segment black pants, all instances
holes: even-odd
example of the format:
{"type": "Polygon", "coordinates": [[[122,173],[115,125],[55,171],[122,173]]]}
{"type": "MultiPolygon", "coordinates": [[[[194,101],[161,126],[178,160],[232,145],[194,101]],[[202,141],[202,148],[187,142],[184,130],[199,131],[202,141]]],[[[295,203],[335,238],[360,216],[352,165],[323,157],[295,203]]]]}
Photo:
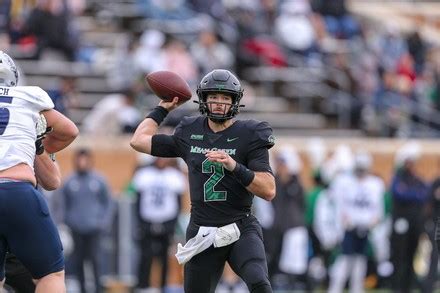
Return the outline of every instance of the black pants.
{"type": "MultiPolygon", "coordinates": [[[[226,260],[235,273],[243,279],[251,293],[271,293],[272,291],[268,277],[268,272],[261,227],[254,216],[250,216],[237,222],[241,233],[240,239],[232,244],[224,247],[216,248],[212,246],[206,250],[194,256],[184,267],[184,289],[186,293],[214,293],[223,271],[226,260]]],[[[187,231],[187,240],[193,237],[197,234],[199,226],[191,221],[187,231]]]]}
{"type": "Polygon", "coordinates": [[[395,204],[393,208],[393,229],[391,237],[391,260],[394,267],[394,271],[392,279],[392,288],[394,292],[411,292],[413,284],[415,280],[415,275],[413,267],[413,261],[418,244],[420,235],[423,231],[423,219],[418,206],[400,206],[395,204]],[[401,225],[406,222],[407,228],[402,231],[399,231],[399,224],[401,225]]]}
{"type": "Polygon", "coordinates": [[[80,282],[81,293],[87,293],[85,282],[85,278],[84,265],[87,260],[91,261],[94,277],[96,291],[94,292],[98,293],[102,292],[101,281],[100,283],[101,273],[100,262],[99,258],[100,254],[100,232],[83,233],[79,233],[72,230],[72,235],[74,242],[74,250],[71,256],[73,259],[75,265],[75,269],[74,271],[78,278],[79,284],[80,282]]]}
{"type": "Polygon", "coordinates": [[[436,246],[435,235],[435,230],[439,222],[429,221],[425,224],[426,230],[432,245],[432,248],[430,260],[430,264],[428,273],[423,281],[422,293],[429,293],[434,292],[434,286],[437,280],[438,266],[438,251],[436,246]]]}
{"type": "Polygon", "coordinates": [[[6,281],[6,285],[14,289],[15,292],[20,293],[31,293],[35,292],[36,287],[32,280],[32,276],[28,270],[24,266],[14,255],[8,253],[6,257],[5,267],[6,281]]]}
{"type": "Polygon", "coordinates": [[[146,288],[150,286],[150,279],[151,267],[154,257],[158,257],[161,264],[161,287],[163,291],[167,284],[168,268],[168,251],[173,234],[176,221],[174,220],[168,222],[159,224],[145,223],[141,223],[142,226],[140,238],[140,246],[141,256],[138,269],[138,288],[146,288]]]}

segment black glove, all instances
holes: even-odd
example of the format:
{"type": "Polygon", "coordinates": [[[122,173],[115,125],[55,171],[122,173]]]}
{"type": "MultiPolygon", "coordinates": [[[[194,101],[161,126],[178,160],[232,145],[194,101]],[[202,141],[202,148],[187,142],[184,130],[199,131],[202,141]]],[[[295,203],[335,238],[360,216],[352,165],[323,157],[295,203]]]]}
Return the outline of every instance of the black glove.
{"type": "Polygon", "coordinates": [[[43,140],[46,136],[46,134],[51,132],[54,129],[51,127],[47,127],[45,132],[39,135],[37,135],[37,138],[35,142],[36,152],[37,155],[39,155],[43,154],[45,149],[44,150],[43,140]]]}

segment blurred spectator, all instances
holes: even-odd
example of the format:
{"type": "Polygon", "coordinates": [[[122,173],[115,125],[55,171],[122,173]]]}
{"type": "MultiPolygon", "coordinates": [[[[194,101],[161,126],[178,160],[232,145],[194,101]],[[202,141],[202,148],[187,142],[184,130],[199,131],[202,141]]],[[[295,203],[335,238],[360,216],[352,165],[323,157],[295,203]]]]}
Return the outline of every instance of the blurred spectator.
{"type": "Polygon", "coordinates": [[[408,52],[408,48],[407,44],[402,37],[398,27],[398,23],[389,23],[384,29],[384,33],[374,34],[375,41],[374,39],[372,45],[376,55],[379,59],[379,64],[387,71],[393,72],[396,70],[398,61],[402,55],[408,52]]]}
{"type": "Polygon", "coordinates": [[[279,13],[279,1],[275,0],[260,0],[259,3],[260,8],[257,14],[258,23],[260,24],[260,29],[259,27],[260,34],[269,35],[273,34],[275,25],[276,19],[279,13]]]}
{"type": "Polygon", "coordinates": [[[389,72],[384,72],[382,76],[382,86],[376,97],[376,102],[379,118],[382,122],[381,129],[381,135],[392,137],[397,136],[403,136],[408,129],[409,115],[411,110],[411,104],[410,95],[412,86],[411,82],[408,78],[389,72]]]}
{"type": "Polygon", "coordinates": [[[392,204],[392,212],[393,228],[391,238],[391,258],[394,269],[392,286],[395,292],[411,292],[415,281],[415,275],[413,267],[413,262],[420,236],[423,231],[424,219],[423,208],[427,201],[427,185],[417,174],[415,169],[417,160],[420,156],[420,146],[413,143],[409,143],[402,146],[396,153],[396,165],[397,169],[391,184],[392,204]]]}
{"type": "Polygon", "coordinates": [[[305,221],[308,230],[308,234],[310,241],[310,254],[308,271],[310,282],[314,287],[317,287],[321,281],[327,281],[327,276],[325,268],[328,266],[329,256],[328,250],[325,250],[317,235],[314,228],[315,224],[317,208],[317,203],[320,196],[325,192],[327,185],[321,173],[322,165],[327,155],[327,148],[322,139],[318,138],[313,138],[307,141],[306,151],[312,174],[312,181],[310,189],[306,195],[305,221]]]}
{"type": "Polygon", "coordinates": [[[210,30],[205,30],[200,33],[197,42],[193,42],[190,48],[190,51],[196,62],[199,68],[201,75],[204,75],[217,68],[227,69],[232,70],[234,65],[234,56],[232,51],[228,47],[228,46],[220,41],[214,31],[210,30]]]}
{"type": "Polygon", "coordinates": [[[64,115],[69,116],[69,110],[72,108],[76,108],[79,102],[80,96],[77,86],[77,77],[68,75],[63,75],[58,82],[58,86],[55,88],[46,90],[54,103],[56,110],[64,114],[64,115]]]}
{"type": "Polygon", "coordinates": [[[11,9],[11,0],[0,1],[0,34],[8,34],[9,30],[10,20],[11,13],[10,15],[11,9]]]}
{"type": "Polygon", "coordinates": [[[323,16],[326,24],[327,30],[332,36],[337,38],[344,39],[349,39],[360,33],[360,26],[356,19],[350,14],[346,7],[346,0],[311,0],[315,11],[323,16]]]}
{"type": "MultiPolygon", "coordinates": [[[[349,54],[343,53],[337,53],[332,56],[331,62],[331,65],[336,67],[339,71],[334,74],[329,74],[327,83],[333,88],[348,93],[347,100],[345,101],[347,109],[343,109],[349,112],[348,119],[346,127],[356,128],[357,129],[361,128],[362,111],[367,101],[363,98],[369,94],[367,93],[362,93],[360,83],[361,83],[365,86],[366,81],[369,80],[369,76],[373,75],[369,68],[363,68],[358,71],[362,71],[362,76],[356,76],[351,67],[351,62],[349,54]]],[[[341,97],[337,94],[331,97],[336,100],[341,97]]],[[[340,101],[334,101],[337,103],[343,103],[340,101]]]]}
{"type": "Polygon", "coordinates": [[[60,195],[62,198],[65,224],[71,229],[74,245],[74,249],[71,256],[72,260],[73,268],[69,268],[76,274],[80,284],[81,293],[89,292],[86,289],[84,265],[87,260],[91,261],[93,270],[95,285],[95,293],[103,292],[102,289],[101,279],[103,270],[101,262],[102,251],[101,250],[100,240],[102,233],[110,228],[112,213],[112,203],[110,189],[105,179],[93,169],[93,160],[91,151],[88,149],[78,149],[74,155],[74,173],[67,178],[60,190],[60,195]]]}
{"type": "Polygon", "coordinates": [[[148,18],[163,20],[186,20],[195,17],[195,12],[190,9],[187,5],[185,0],[137,0],[137,2],[139,9],[144,15],[147,19],[148,18]]]}
{"type": "Polygon", "coordinates": [[[138,266],[138,279],[137,288],[144,289],[150,287],[151,267],[154,258],[159,258],[161,265],[161,286],[162,292],[165,292],[165,288],[167,284],[169,248],[174,234],[176,223],[181,207],[181,197],[186,189],[186,178],[179,170],[175,168],[175,160],[166,158],[155,158],[153,164],[138,169],[133,176],[132,182],[134,189],[138,195],[137,199],[138,231],[137,239],[139,239],[141,254],[138,266]]]}
{"type": "Polygon", "coordinates": [[[111,94],[106,96],[96,103],[88,115],[83,119],[83,128],[84,132],[93,135],[118,135],[122,134],[133,133],[136,128],[142,119],[141,113],[135,104],[137,93],[136,89],[128,88],[117,94],[111,94]]]}
{"type": "Polygon", "coordinates": [[[147,74],[151,72],[163,69],[165,67],[163,59],[161,53],[162,48],[166,40],[166,36],[160,31],[151,29],[143,32],[139,40],[139,44],[134,53],[134,58],[135,66],[139,67],[140,71],[147,74]]]}
{"type": "MultiPolygon", "coordinates": [[[[228,12],[222,0],[188,0],[187,2],[193,10],[199,13],[206,14],[213,18],[213,22],[215,25],[215,29],[225,42],[231,45],[235,43],[238,38],[238,34],[235,20],[228,12]]],[[[209,26],[204,26],[206,30],[209,26]]],[[[213,25],[210,27],[214,29],[213,25]]]]}
{"type": "Polygon", "coordinates": [[[275,22],[275,35],[279,38],[281,43],[293,53],[308,57],[313,53],[318,52],[315,31],[311,17],[311,8],[309,2],[306,0],[290,0],[283,2],[280,9],[280,13],[275,22]]]}
{"type": "Polygon", "coordinates": [[[400,76],[402,76],[407,78],[412,82],[414,82],[417,76],[417,73],[416,73],[414,60],[411,54],[407,53],[405,53],[399,58],[396,69],[396,73],[400,76]]]}
{"type": "MultiPolygon", "coordinates": [[[[429,267],[428,273],[423,283],[422,293],[427,293],[434,291],[434,286],[437,280],[438,276],[438,261],[439,257],[438,252],[440,249],[439,243],[437,245],[438,231],[436,236],[434,231],[439,228],[440,222],[440,178],[437,174],[437,176],[433,181],[430,186],[428,195],[429,197],[429,214],[427,218],[427,222],[425,225],[432,246],[429,267]]],[[[437,166],[439,167],[440,162],[437,162],[437,166]]]]}
{"type": "Polygon", "coordinates": [[[191,85],[196,84],[199,76],[198,68],[193,56],[190,53],[186,44],[179,40],[175,38],[170,36],[164,45],[163,49],[161,53],[164,63],[164,70],[172,71],[178,74],[191,85]]]}
{"type": "Polygon", "coordinates": [[[407,44],[409,53],[412,57],[415,63],[415,74],[420,75],[423,71],[425,64],[426,55],[427,51],[427,46],[424,41],[421,37],[419,31],[415,31],[409,35],[407,39],[407,44]]]}
{"type": "Polygon", "coordinates": [[[313,188],[307,193],[306,198],[305,218],[308,231],[308,236],[310,240],[311,251],[310,270],[310,277],[314,279],[316,282],[321,280],[325,278],[325,274],[323,274],[318,270],[323,267],[319,264],[325,263],[328,265],[329,256],[328,251],[324,249],[322,245],[313,228],[315,223],[316,204],[321,193],[326,187],[323,181],[319,170],[317,170],[312,174],[313,180],[313,188]],[[318,271],[314,270],[317,268],[318,271]]]}
{"type": "MultiPolygon", "coordinates": [[[[435,110],[440,111],[440,73],[438,69],[435,69],[433,73],[433,81],[431,87],[431,92],[429,93],[429,97],[435,110]]],[[[440,125],[436,125],[437,128],[440,128],[440,125]]]]}
{"type": "Polygon", "coordinates": [[[159,54],[152,52],[142,50],[143,46],[135,36],[129,35],[121,41],[116,44],[114,52],[112,56],[113,61],[109,67],[107,76],[108,82],[112,89],[116,90],[131,86],[142,76],[142,72],[150,72],[144,70],[144,64],[147,63],[154,62],[151,60],[157,60],[159,54]]]}
{"type": "Polygon", "coordinates": [[[274,222],[270,234],[269,242],[272,249],[271,255],[271,259],[268,265],[269,273],[272,278],[272,283],[275,288],[286,290],[304,288],[307,280],[306,276],[308,253],[308,240],[307,231],[305,227],[305,201],[303,188],[298,176],[302,165],[299,157],[295,150],[287,148],[280,151],[275,158],[275,174],[277,194],[272,202],[274,210],[274,222]],[[282,282],[275,276],[282,275],[288,276],[286,284],[279,284],[282,282]]]}
{"type": "Polygon", "coordinates": [[[341,254],[338,256],[333,265],[330,277],[329,293],[338,293],[343,292],[348,277],[350,277],[350,292],[355,293],[364,292],[364,282],[367,272],[367,259],[368,237],[369,233],[382,219],[384,210],[383,205],[383,198],[385,189],[384,182],[378,177],[370,174],[369,170],[372,164],[372,158],[367,152],[358,152],[355,157],[354,173],[344,173],[337,176],[330,186],[332,196],[338,198],[339,207],[338,207],[340,219],[344,229],[344,234],[341,246],[341,254]]]}
{"type": "Polygon", "coordinates": [[[37,50],[35,54],[35,58],[39,59],[46,48],[50,48],[58,50],[63,53],[67,60],[74,61],[79,47],[79,33],[74,27],[71,13],[66,0],[39,0],[37,5],[31,12],[23,28],[23,33],[32,35],[37,38],[37,50]]]}

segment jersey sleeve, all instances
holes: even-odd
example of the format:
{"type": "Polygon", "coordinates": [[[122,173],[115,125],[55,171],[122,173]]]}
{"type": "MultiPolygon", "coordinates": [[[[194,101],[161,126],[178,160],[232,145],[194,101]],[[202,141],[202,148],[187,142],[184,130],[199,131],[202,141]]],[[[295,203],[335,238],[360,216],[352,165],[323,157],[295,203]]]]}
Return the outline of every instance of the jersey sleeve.
{"type": "Polygon", "coordinates": [[[273,174],[269,161],[269,153],[267,148],[259,148],[249,152],[248,158],[248,162],[247,166],[250,170],[258,172],[268,172],[272,174],[273,174]]]}
{"type": "Polygon", "coordinates": [[[157,134],[152,137],[151,155],[159,157],[182,157],[182,153],[179,147],[180,145],[181,136],[182,128],[180,123],[176,128],[173,135],[157,134]]]}
{"type": "Polygon", "coordinates": [[[253,136],[250,142],[249,149],[251,151],[261,148],[269,149],[274,146],[275,140],[272,129],[268,123],[266,122],[259,122],[255,127],[253,131],[253,136]]]}
{"type": "Polygon", "coordinates": [[[32,98],[28,100],[31,102],[36,110],[40,112],[41,111],[52,109],[54,108],[54,104],[52,100],[46,91],[39,87],[33,86],[34,87],[29,87],[29,93],[32,97],[32,98]]]}

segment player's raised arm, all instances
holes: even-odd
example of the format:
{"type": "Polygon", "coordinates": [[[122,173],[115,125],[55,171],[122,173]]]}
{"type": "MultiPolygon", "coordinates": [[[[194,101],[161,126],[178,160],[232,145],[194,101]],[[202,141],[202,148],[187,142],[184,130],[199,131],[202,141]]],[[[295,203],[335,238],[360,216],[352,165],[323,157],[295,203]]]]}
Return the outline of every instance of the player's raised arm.
{"type": "Polygon", "coordinates": [[[151,140],[152,136],[156,134],[159,126],[165,118],[169,112],[179,106],[179,98],[175,97],[172,101],[167,102],[167,101],[162,100],[157,107],[155,107],[139,125],[136,130],[130,142],[131,147],[137,151],[149,154],[151,154],[151,140]]]}
{"type": "Polygon", "coordinates": [[[154,134],[156,134],[158,128],[169,112],[187,101],[191,98],[191,91],[187,82],[174,72],[168,71],[156,71],[147,75],[146,80],[150,88],[161,100],[158,106],[151,111],[147,116],[145,120],[140,123],[133,136],[130,143],[131,147],[140,152],[151,154],[151,139],[154,134]]]}
{"type": "Polygon", "coordinates": [[[46,119],[48,127],[52,127],[52,131],[46,135],[46,137],[43,141],[44,146],[45,150],[49,153],[54,153],[59,151],[63,149],[73,142],[73,140],[79,135],[79,131],[76,125],[68,118],[56,110],[50,109],[51,110],[43,111],[42,113],[46,119]]]}

